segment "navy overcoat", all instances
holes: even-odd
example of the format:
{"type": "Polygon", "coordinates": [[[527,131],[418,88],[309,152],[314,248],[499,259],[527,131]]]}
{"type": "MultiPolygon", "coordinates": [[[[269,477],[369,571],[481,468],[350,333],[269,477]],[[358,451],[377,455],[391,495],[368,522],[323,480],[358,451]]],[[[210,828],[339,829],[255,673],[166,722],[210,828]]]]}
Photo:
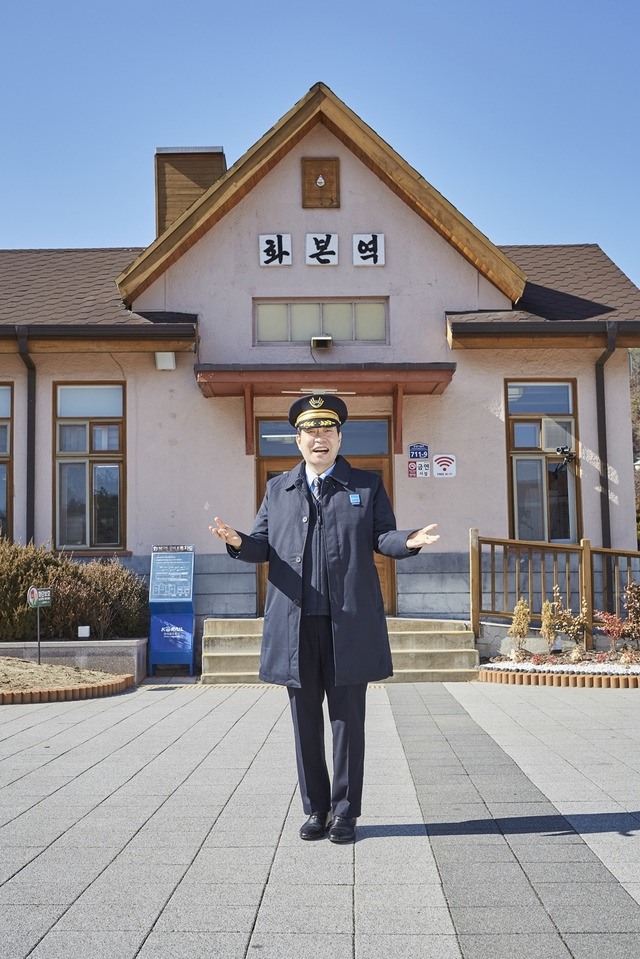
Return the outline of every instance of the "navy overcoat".
{"type": "MultiPolygon", "coordinates": [[[[382,594],[373,555],[375,551],[396,559],[406,558],[420,551],[406,548],[406,540],[412,531],[398,531],[390,501],[379,476],[372,472],[353,468],[343,456],[338,456],[333,472],[323,483],[323,515],[334,644],[336,685],[360,684],[384,679],[393,673],[382,594]]],[[[250,534],[239,533],[243,542],[238,552],[228,547],[230,556],[250,563],[269,562],[269,568],[259,677],[267,683],[299,687],[299,641],[302,599],[302,570],[312,505],[303,462],[291,471],[271,479],[250,534]]]]}

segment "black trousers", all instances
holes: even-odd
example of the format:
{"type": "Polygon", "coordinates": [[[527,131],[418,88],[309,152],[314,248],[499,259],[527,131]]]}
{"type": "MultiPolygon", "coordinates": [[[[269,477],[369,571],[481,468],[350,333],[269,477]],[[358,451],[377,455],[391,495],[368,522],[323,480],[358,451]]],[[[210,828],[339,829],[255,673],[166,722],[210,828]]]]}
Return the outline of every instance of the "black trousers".
{"type": "Polygon", "coordinates": [[[303,809],[306,814],[332,811],[334,815],[355,818],[360,817],[364,769],[366,684],[336,687],[331,619],[324,616],[303,616],[300,635],[300,688],[288,687],[294,730],[298,776],[303,809]],[[323,704],[326,695],[333,742],[333,783],[330,778],[326,761],[323,704]]]}

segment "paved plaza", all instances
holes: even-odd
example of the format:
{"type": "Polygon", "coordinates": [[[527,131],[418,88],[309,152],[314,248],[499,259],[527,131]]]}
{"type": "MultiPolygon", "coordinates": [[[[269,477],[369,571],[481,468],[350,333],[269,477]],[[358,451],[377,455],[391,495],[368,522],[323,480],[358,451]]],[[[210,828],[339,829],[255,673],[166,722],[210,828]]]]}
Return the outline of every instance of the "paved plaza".
{"type": "Polygon", "coordinates": [[[353,959],[640,959],[640,691],[515,686],[475,683],[372,686],[368,692],[367,759],[364,808],[355,845],[300,841],[297,832],[304,819],[297,790],[287,691],[270,686],[205,687],[181,677],[155,678],[134,689],[110,698],[0,707],[0,959],[353,959]]]}

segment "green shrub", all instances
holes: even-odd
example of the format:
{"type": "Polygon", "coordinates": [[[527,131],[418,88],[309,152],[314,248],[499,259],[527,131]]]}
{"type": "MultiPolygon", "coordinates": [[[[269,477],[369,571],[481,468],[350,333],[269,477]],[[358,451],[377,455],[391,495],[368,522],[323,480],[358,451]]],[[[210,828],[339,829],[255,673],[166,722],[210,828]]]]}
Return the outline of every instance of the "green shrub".
{"type": "Polygon", "coordinates": [[[142,580],[115,559],[105,561],[95,560],[85,563],[74,561],[70,557],[51,553],[43,546],[13,544],[0,538],[0,641],[35,639],[37,629],[36,612],[28,606],[27,591],[31,585],[51,589],[52,605],[40,608],[40,634],[42,639],[77,638],[78,625],[90,625],[92,637],[99,639],[146,635],[148,628],[148,592],[142,580]]]}

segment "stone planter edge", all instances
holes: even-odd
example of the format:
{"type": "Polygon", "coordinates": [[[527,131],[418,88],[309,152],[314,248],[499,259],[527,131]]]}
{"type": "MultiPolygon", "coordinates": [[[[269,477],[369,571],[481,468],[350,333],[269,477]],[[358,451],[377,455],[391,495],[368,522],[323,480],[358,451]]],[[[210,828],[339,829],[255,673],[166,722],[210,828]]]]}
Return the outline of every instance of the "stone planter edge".
{"type": "Polygon", "coordinates": [[[636,674],[602,674],[593,673],[547,672],[501,669],[484,669],[480,668],[478,676],[478,681],[517,685],[579,687],[584,688],[640,688],[640,676],[636,674]]]}
{"type": "Polygon", "coordinates": [[[22,690],[0,691],[0,705],[41,703],[77,700],[107,696],[122,692],[135,684],[133,675],[127,675],[116,676],[114,680],[103,683],[36,690],[22,690]]]}
{"type": "MultiPolygon", "coordinates": [[[[106,640],[52,640],[42,641],[40,645],[42,664],[75,666],[81,668],[100,669],[118,676],[132,675],[134,684],[142,682],[147,674],[148,637],[106,640]]],[[[37,641],[15,641],[13,642],[0,642],[0,656],[11,656],[37,662],[38,646],[37,641]]]]}

